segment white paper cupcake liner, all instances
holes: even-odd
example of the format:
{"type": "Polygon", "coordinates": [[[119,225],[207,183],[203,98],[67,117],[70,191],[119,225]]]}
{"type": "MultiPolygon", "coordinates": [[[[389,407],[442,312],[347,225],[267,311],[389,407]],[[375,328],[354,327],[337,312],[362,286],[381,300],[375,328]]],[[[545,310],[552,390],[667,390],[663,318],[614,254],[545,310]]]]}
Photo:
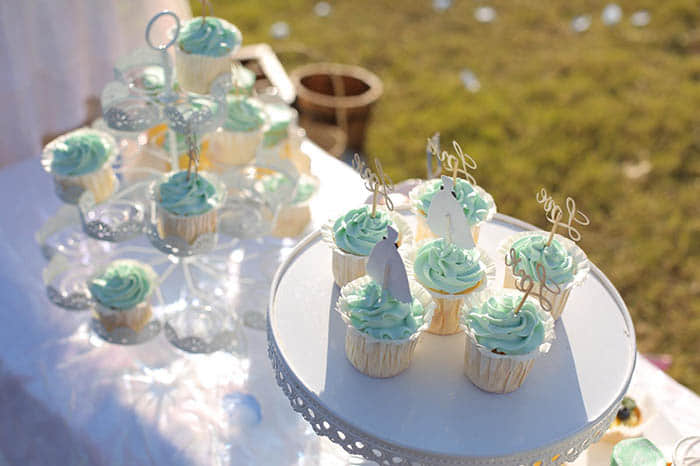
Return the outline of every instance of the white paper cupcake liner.
{"type": "MultiPolygon", "coordinates": [[[[427,224],[427,212],[423,212],[420,199],[430,185],[435,180],[426,180],[414,187],[408,194],[412,211],[416,216],[417,226],[415,238],[418,241],[436,237],[427,224]]],[[[474,242],[478,243],[480,229],[480,225],[491,220],[497,211],[497,207],[493,198],[490,194],[478,185],[474,185],[474,188],[481,198],[485,200],[488,205],[488,209],[486,217],[482,221],[478,222],[471,227],[474,242]]]]}
{"type": "Polygon", "coordinates": [[[217,164],[223,165],[223,170],[228,166],[240,166],[250,163],[255,157],[256,151],[258,146],[262,140],[264,134],[262,127],[254,131],[240,132],[222,130],[215,132],[210,135],[210,159],[217,164]]]}
{"type": "Polygon", "coordinates": [[[81,128],[62,135],[51,141],[45,146],[42,152],[41,161],[43,168],[49,173],[53,175],[57,193],[62,200],[69,203],[77,203],[82,193],[86,190],[92,192],[96,203],[102,202],[109,198],[117,188],[118,184],[116,176],[113,169],[113,165],[118,154],[118,146],[111,134],[90,128],[81,128]],[[51,166],[53,159],[53,152],[58,144],[62,144],[66,139],[83,133],[94,134],[98,135],[108,152],[108,156],[103,164],[92,172],[75,176],[60,175],[53,172],[51,166]]]}
{"type": "Polygon", "coordinates": [[[175,65],[177,80],[178,84],[184,89],[190,92],[201,94],[208,94],[212,83],[220,75],[229,72],[231,64],[231,57],[229,54],[218,57],[213,57],[202,55],[190,54],[182,51],[179,46],[175,46],[175,65]]]}
{"type": "MultiPolygon", "coordinates": [[[[573,287],[582,285],[585,281],[590,270],[590,263],[582,249],[577,246],[575,242],[556,233],[555,238],[566,250],[572,256],[575,266],[576,271],[573,278],[569,283],[559,284],[559,293],[554,293],[547,290],[543,290],[543,297],[549,301],[552,305],[550,313],[555,320],[559,318],[564,311],[568,298],[573,287]]],[[[540,230],[516,232],[502,240],[497,249],[497,252],[504,261],[514,243],[521,238],[533,235],[541,236],[548,239],[549,233],[540,230]]],[[[509,288],[514,288],[516,280],[511,267],[505,267],[504,287],[509,288]]],[[[535,287],[532,292],[536,294],[539,292],[539,287],[535,287]]]]}
{"type": "Polygon", "coordinates": [[[159,200],[158,187],[170,177],[174,172],[166,174],[158,180],[151,184],[150,194],[155,206],[157,230],[160,238],[176,237],[185,241],[189,244],[193,244],[200,235],[216,233],[218,229],[218,212],[225,203],[227,188],[215,175],[200,171],[198,175],[205,178],[215,186],[216,192],[212,209],[202,214],[190,215],[180,215],[174,214],[161,207],[159,200]]]}
{"type": "MultiPolygon", "coordinates": [[[[483,279],[475,289],[459,294],[453,294],[430,289],[421,284],[432,297],[436,305],[434,316],[430,327],[427,331],[434,334],[443,335],[451,335],[461,331],[459,312],[464,305],[473,306],[481,304],[489,290],[495,286],[496,272],[496,265],[484,249],[478,248],[480,260],[485,271],[483,279]]],[[[413,280],[420,284],[420,282],[415,275],[414,262],[417,251],[424,245],[434,239],[428,239],[417,243],[403,255],[408,275],[413,280]]]]}
{"type": "MultiPolygon", "coordinates": [[[[337,218],[331,218],[321,227],[322,241],[332,249],[332,265],[334,280],[337,285],[341,287],[358,278],[365,275],[368,256],[361,256],[349,253],[339,248],[335,242],[333,230],[333,225],[337,218]]],[[[399,232],[399,239],[401,243],[399,249],[400,252],[413,246],[413,232],[408,223],[400,214],[393,212],[388,212],[389,216],[399,232]]]]}
{"type": "MultiPolygon", "coordinates": [[[[543,320],[545,331],[543,343],[533,351],[527,354],[519,355],[503,355],[495,353],[479,343],[466,322],[470,308],[462,315],[463,327],[466,335],[464,367],[465,374],[476,386],[485,391],[496,393],[509,393],[520,387],[524,382],[536,359],[548,352],[555,337],[554,328],[554,321],[549,314],[542,310],[536,300],[527,297],[534,304],[543,320]]],[[[486,299],[493,294],[504,294],[522,296],[522,293],[516,290],[500,290],[492,289],[486,299]]]]}
{"type": "Polygon", "coordinates": [[[413,353],[423,331],[427,329],[432,318],[434,307],[430,296],[424,288],[414,282],[409,282],[411,289],[412,296],[420,302],[424,309],[424,323],[408,338],[393,340],[378,339],[356,329],[350,321],[349,310],[346,306],[348,295],[368,284],[372,279],[368,276],[363,276],[345,285],[341,290],[339,299],[336,305],[336,310],[346,324],[346,355],[348,359],[355,368],[368,376],[380,378],[392,377],[407,369],[410,364],[413,353]]]}

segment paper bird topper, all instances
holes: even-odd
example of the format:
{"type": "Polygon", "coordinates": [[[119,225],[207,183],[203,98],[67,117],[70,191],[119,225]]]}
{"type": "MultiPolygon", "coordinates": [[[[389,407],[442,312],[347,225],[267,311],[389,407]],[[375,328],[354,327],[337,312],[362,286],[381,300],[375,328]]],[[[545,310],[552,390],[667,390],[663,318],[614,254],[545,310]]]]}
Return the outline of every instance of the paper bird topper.
{"type": "Polygon", "coordinates": [[[453,179],[446,175],[442,175],[442,185],[440,190],[433,197],[427,213],[427,222],[432,232],[439,236],[446,238],[450,243],[454,243],[459,247],[465,249],[470,249],[476,246],[472,236],[471,229],[461,204],[456,198],[453,188],[454,188],[453,179]]]}
{"type": "Polygon", "coordinates": [[[366,268],[367,274],[377,283],[381,284],[383,290],[386,290],[396,299],[404,303],[411,303],[412,299],[406,271],[403,261],[398,251],[398,246],[396,242],[398,238],[398,232],[390,226],[387,229],[387,234],[383,239],[376,243],[370,253],[366,268]]]}
{"type": "Polygon", "coordinates": [[[505,258],[505,265],[511,268],[513,275],[517,277],[515,281],[515,287],[520,291],[525,293],[523,297],[514,312],[517,315],[527,299],[529,295],[534,289],[536,284],[540,286],[535,294],[538,296],[540,305],[544,311],[550,312],[552,308],[552,303],[542,295],[545,290],[555,294],[560,293],[560,287],[556,284],[552,283],[548,284],[546,280],[546,272],[544,267],[541,263],[537,263],[535,269],[536,276],[532,277],[526,271],[524,267],[519,268],[518,266],[522,260],[515,249],[511,248],[505,258]]]}
{"type": "Polygon", "coordinates": [[[393,211],[394,207],[393,201],[391,200],[390,195],[394,190],[394,186],[392,181],[384,172],[379,160],[375,159],[376,172],[373,172],[360,157],[356,152],[353,159],[352,166],[358,172],[365,183],[365,188],[373,194],[372,217],[375,217],[378,196],[382,195],[385,205],[388,210],[393,211]]]}
{"type": "Polygon", "coordinates": [[[549,246],[558,227],[562,227],[567,230],[569,238],[576,242],[582,238],[580,233],[573,224],[577,224],[583,226],[589,225],[590,221],[587,215],[577,209],[575,200],[571,197],[567,197],[566,202],[566,206],[568,214],[568,220],[565,224],[560,222],[563,216],[563,211],[560,206],[556,204],[552,197],[548,194],[544,187],[536,195],[537,202],[543,205],[547,221],[553,224],[546,246],[549,246]]]}
{"type": "Polygon", "coordinates": [[[459,144],[453,140],[453,147],[456,154],[451,154],[446,151],[440,151],[439,142],[439,135],[436,139],[434,135],[433,137],[428,139],[428,148],[433,156],[437,158],[441,165],[440,171],[434,173],[436,176],[445,170],[451,173],[453,181],[456,185],[456,180],[459,175],[463,175],[466,180],[472,185],[476,185],[475,178],[469,172],[469,170],[475,170],[477,165],[473,158],[464,152],[459,144]]]}

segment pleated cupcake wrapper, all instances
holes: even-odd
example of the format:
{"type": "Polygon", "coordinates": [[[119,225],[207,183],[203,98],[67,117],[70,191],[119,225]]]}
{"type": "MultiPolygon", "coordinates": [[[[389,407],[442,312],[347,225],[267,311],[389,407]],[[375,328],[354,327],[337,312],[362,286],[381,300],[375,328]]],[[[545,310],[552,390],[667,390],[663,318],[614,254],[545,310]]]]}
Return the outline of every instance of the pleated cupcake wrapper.
{"type": "Polygon", "coordinates": [[[70,203],[74,203],[78,201],[83,192],[88,191],[92,193],[95,203],[100,203],[106,201],[116,190],[118,186],[118,181],[111,166],[104,166],[95,172],[77,176],[65,176],[54,174],[54,179],[59,197],[63,200],[70,203]]]}
{"type": "Polygon", "coordinates": [[[212,161],[225,166],[236,166],[245,165],[251,162],[255,157],[257,148],[261,142],[264,134],[265,124],[259,128],[251,131],[229,131],[225,129],[210,134],[210,144],[211,146],[210,157],[212,161]]]}
{"type": "Polygon", "coordinates": [[[232,60],[231,53],[218,57],[186,53],[177,44],[174,46],[175,52],[175,65],[177,80],[178,84],[184,89],[188,91],[200,94],[208,94],[213,81],[219,76],[230,71],[232,60]]]}
{"type": "Polygon", "coordinates": [[[123,169],[122,174],[125,180],[130,181],[139,181],[148,179],[154,176],[154,171],[162,173],[170,171],[170,155],[161,147],[152,143],[146,143],[139,150],[134,157],[122,158],[123,169]]]}
{"type": "MultiPolygon", "coordinates": [[[[544,298],[551,302],[552,306],[550,313],[555,320],[559,318],[563,312],[573,287],[582,285],[585,281],[590,271],[590,264],[585,253],[572,240],[555,233],[555,238],[566,250],[572,256],[576,271],[573,278],[570,282],[559,285],[559,293],[554,293],[543,289],[543,293],[544,298]]],[[[504,258],[509,252],[513,244],[518,240],[524,237],[535,235],[548,238],[549,232],[539,231],[525,231],[516,233],[502,240],[497,249],[499,257],[504,258]]],[[[505,267],[504,287],[515,288],[515,278],[511,267],[505,267]]],[[[539,292],[539,288],[537,285],[533,290],[534,295],[539,292]]]]}
{"type": "MultiPolygon", "coordinates": [[[[108,332],[110,332],[119,327],[128,327],[137,332],[141,331],[149,321],[152,315],[151,297],[158,280],[158,274],[148,265],[138,261],[127,259],[119,259],[119,262],[130,262],[145,270],[150,284],[150,289],[148,293],[141,302],[129,309],[119,310],[108,307],[96,301],[93,308],[93,312],[108,332]]],[[[113,262],[109,262],[102,267],[88,278],[87,283],[91,281],[104,273],[105,271],[113,262]]]]}
{"type": "Polygon", "coordinates": [[[203,171],[198,174],[206,179],[214,185],[216,192],[212,209],[202,214],[190,215],[176,215],[161,207],[159,200],[159,186],[175,173],[171,172],[151,184],[149,189],[151,198],[156,206],[156,222],[159,236],[164,239],[170,236],[181,238],[189,244],[193,244],[200,235],[218,232],[218,212],[225,203],[227,190],[225,186],[217,176],[203,171]]]}
{"type": "Polygon", "coordinates": [[[90,128],[81,128],[62,135],[51,141],[45,146],[42,152],[41,161],[43,169],[54,176],[57,192],[64,201],[71,203],[77,203],[78,199],[84,190],[92,191],[96,203],[102,202],[111,196],[117,186],[117,180],[112,167],[118,154],[118,147],[116,141],[110,134],[90,128]],[[64,143],[68,138],[82,134],[97,134],[108,151],[108,155],[102,166],[92,172],[81,175],[74,176],[60,175],[52,171],[53,152],[58,144],[64,143]]]}
{"type": "Polygon", "coordinates": [[[150,302],[144,301],[130,309],[121,311],[117,311],[97,303],[94,309],[94,313],[108,332],[111,332],[117,328],[122,327],[127,327],[131,329],[135,332],[140,332],[147,324],[150,320],[152,315],[152,310],[150,302]]]}
{"type": "Polygon", "coordinates": [[[369,376],[380,378],[392,377],[400,373],[410,365],[413,353],[423,331],[427,329],[433,316],[435,306],[426,290],[415,282],[409,282],[412,296],[422,304],[424,309],[424,323],[408,338],[393,340],[378,339],[358,330],[352,325],[349,315],[349,310],[346,305],[348,295],[371,282],[371,278],[365,275],[341,287],[340,296],[336,305],[336,310],[346,324],[346,333],[345,346],[347,358],[356,369],[369,376]]]}
{"type": "MultiPolygon", "coordinates": [[[[333,225],[336,219],[334,218],[328,220],[321,228],[322,240],[332,249],[332,268],[335,283],[340,287],[366,274],[366,267],[368,256],[360,256],[346,252],[339,248],[335,242],[333,229],[333,225]]],[[[411,247],[413,243],[413,232],[408,223],[401,215],[394,212],[388,212],[389,216],[399,233],[399,237],[401,244],[399,248],[400,252],[404,251],[411,247]]],[[[377,210],[386,211],[378,207],[377,210]]]]}
{"type": "MultiPolygon", "coordinates": [[[[495,287],[496,273],[496,265],[484,249],[476,247],[480,255],[480,260],[485,270],[483,279],[475,289],[461,294],[446,293],[429,288],[422,284],[431,296],[437,306],[431,327],[428,331],[435,334],[448,335],[460,332],[459,313],[463,305],[472,306],[480,305],[491,288],[495,287]]],[[[420,283],[415,274],[414,263],[417,251],[423,246],[434,239],[426,239],[415,244],[402,255],[410,279],[420,283]]]]}
{"type": "MultiPolygon", "coordinates": [[[[427,212],[424,212],[420,199],[434,180],[426,180],[413,188],[409,193],[409,198],[412,212],[416,215],[417,224],[416,237],[416,241],[432,238],[436,237],[427,224],[427,212]]],[[[474,189],[479,195],[488,205],[487,216],[481,221],[471,226],[472,235],[475,243],[478,243],[478,239],[480,231],[480,225],[492,219],[497,211],[497,207],[493,198],[490,194],[478,185],[473,185],[474,189]]]]}
{"type": "MultiPolygon", "coordinates": [[[[548,352],[555,337],[554,326],[554,319],[547,313],[543,311],[535,299],[528,297],[528,301],[534,304],[543,322],[544,328],[544,338],[542,343],[534,350],[529,353],[521,355],[501,355],[480,344],[468,324],[468,314],[474,306],[465,308],[461,318],[462,322],[462,328],[466,335],[464,367],[464,373],[476,386],[486,391],[496,393],[509,393],[520,387],[526,378],[536,359],[548,352]]],[[[522,297],[523,293],[516,290],[502,289],[491,289],[483,295],[486,300],[493,296],[503,294],[522,297]]]]}

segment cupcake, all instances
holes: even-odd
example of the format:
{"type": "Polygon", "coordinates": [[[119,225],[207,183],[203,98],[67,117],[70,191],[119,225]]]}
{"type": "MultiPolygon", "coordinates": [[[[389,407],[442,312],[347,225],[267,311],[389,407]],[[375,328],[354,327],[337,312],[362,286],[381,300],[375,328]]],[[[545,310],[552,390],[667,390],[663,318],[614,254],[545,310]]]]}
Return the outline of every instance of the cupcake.
{"type": "Polygon", "coordinates": [[[384,378],[394,376],[407,369],[420,336],[429,321],[433,306],[429,295],[415,283],[411,284],[411,292],[413,299],[411,303],[399,301],[368,276],[363,276],[342,287],[336,308],[347,325],[345,342],[346,355],[351,364],[362,373],[372,377],[384,378]]]}
{"type": "Polygon", "coordinates": [[[495,280],[495,265],[484,251],[478,248],[468,249],[463,249],[443,239],[436,239],[422,242],[416,247],[411,255],[413,260],[412,271],[416,281],[427,289],[432,296],[437,306],[430,326],[427,331],[439,335],[450,335],[460,332],[459,311],[466,298],[470,304],[478,299],[479,294],[486,289],[488,282],[495,280]]]}
{"type": "MultiPolygon", "coordinates": [[[[300,235],[306,228],[311,220],[311,213],[309,205],[311,199],[318,189],[319,183],[317,178],[309,175],[301,175],[298,179],[294,195],[291,201],[283,205],[277,215],[276,221],[273,227],[272,234],[279,237],[294,237],[300,235]]],[[[291,185],[292,182],[290,178],[280,173],[276,173],[271,175],[267,175],[262,178],[262,188],[265,193],[272,193],[280,191],[286,185],[291,185]]]]}
{"type": "Polygon", "coordinates": [[[467,377],[480,389],[495,393],[510,393],[522,385],[537,358],[548,351],[554,338],[553,320],[549,314],[543,311],[536,300],[528,297],[518,313],[514,313],[524,294],[515,290],[493,290],[488,298],[480,305],[467,308],[463,319],[466,336],[464,372],[467,377]]]}
{"type": "MultiPolygon", "coordinates": [[[[496,205],[491,195],[478,186],[473,186],[466,180],[457,177],[456,183],[453,190],[457,199],[462,206],[466,217],[471,228],[474,244],[478,243],[479,232],[481,223],[490,220],[496,212],[496,205]]],[[[424,181],[409,192],[412,208],[417,217],[416,242],[428,238],[432,238],[436,236],[430,229],[427,223],[427,214],[432,200],[435,195],[443,186],[441,178],[424,181]]]]}
{"type": "Polygon", "coordinates": [[[224,169],[229,166],[234,166],[247,164],[255,158],[256,150],[263,138],[264,131],[266,127],[266,116],[262,105],[257,99],[241,96],[228,95],[226,98],[227,106],[226,118],[221,129],[211,135],[212,151],[211,155],[215,163],[223,165],[224,169]]]}
{"type": "MultiPolygon", "coordinates": [[[[520,261],[515,269],[516,273],[523,271],[536,280],[536,267],[538,263],[543,265],[546,275],[546,287],[538,285],[533,289],[533,294],[537,295],[541,292],[544,298],[551,303],[550,313],[555,320],[561,316],[572,288],[583,283],[589,271],[589,263],[585,254],[574,242],[559,235],[555,235],[550,245],[546,246],[549,233],[541,231],[528,231],[514,234],[504,240],[499,246],[498,250],[504,257],[513,248],[516,252],[520,261]]],[[[514,288],[516,278],[511,266],[505,269],[504,287],[514,288]]]]}
{"type": "Polygon", "coordinates": [[[110,197],[117,187],[117,180],[112,167],[112,163],[117,154],[117,145],[113,137],[106,133],[95,129],[83,128],[68,133],[59,137],[47,144],[42,153],[42,164],[45,170],[53,175],[56,187],[56,191],[60,198],[66,202],[75,203],[84,191],[89,191],[93,194],[95,202],[99,203],[110,197]]]}
{"type": "Polygon", "coordinates": [[[110,332],[119,327],[128,327],[137,332],[141,331],[150,319],[152,314],[150,298],[157,280],[157,276],[151,267],[134,260],[114,260],[104,270],[88,282],[88,288],[95,302],[94,312],[106,330],[110,332]]]}
{"type": "Polygon", "coordinates": [[[411,246],[413,239],[413,234],[408,224],[400,215],[377,209],[375,216],[371,215],[371,206],[365,206],[353,209],[336,219],[328,221],[322,228],[323,240],[332,248],[332,265],[334,280],[337,285],[341,287],[353,280],[365,275],[368,256],[375,244],[385,236],[389,225],[393,225],[399,232],[398,243],[402,246],[411,246]]]}
{"type": "Polygon", "coordinates": [[[670,463],[665,462],[663,453],[651,442],[645,438],[636,438],[619,441],[613,449],[610,462],[610,466],[665,466],[670,463]]]}
{"type": "Polygon", "coordinates": [[[175,65],[177,80],[180,86],[187,91],[203,94],[207,94],[214,79],[220,75],[230,71],[232,54],[237,50],[243,38],[240,32],[235,26],[220,18],[208,17],[204,19],[197,17],[185,22],[179,33],[175,48],[175,65]]]}
{"type": "Polygon", "coordinates": [[[216,180],[210,174],[193,172],[188,175],[186,170],[166,175],[164,179],[154,187],[154,198],[156,202],[157,222],[158,233],[161,238],[177,237],[191,244],[201,235],[209,233],[216,233],[218,220],[217,212],[224,202],[226,192],[224,186],[216,180]]]}

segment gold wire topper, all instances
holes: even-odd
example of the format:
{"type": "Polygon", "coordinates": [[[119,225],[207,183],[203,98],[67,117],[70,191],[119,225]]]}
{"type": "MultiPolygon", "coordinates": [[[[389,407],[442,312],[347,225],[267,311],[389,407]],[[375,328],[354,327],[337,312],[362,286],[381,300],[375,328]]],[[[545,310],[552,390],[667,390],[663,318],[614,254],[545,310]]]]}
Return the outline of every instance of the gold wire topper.
{"type": "Polygon", "coordinates": [[[426,147],[426,179],[428,180],[439,177],[442,172],[442,167],[438,158],[437,161],[437,168],[433,171],[433,158],[439,153],[440,137],[440,133],[436,132],[433,136],[429,138],[426,147]]]}
{"type": "Polygon", "coordinates": [[[207,14],[211,17],[211,7],[208,0],[200,0],[200,2],[202,6],[202,17],[201,28],[205,27],[205,22],[207,14]]]}
{"type": "Polygon", "coordinates": [[[536,294],[538,297],[540,305],[544,311],[550,312],[552,308],[552,303],[544,297],[544,290],[557,295],[560,291],[560,287],[556,283],[547,284],[545,267],[540,263],[536,263],[535,270],[536,277],[529,276],[524,267],[518,267],[522,260],[515,249],[511,248],[505,258],[505,265],[511,268],[513,275],[517,277],[515,281],[515,288],[525,294],[514,312],[517,315],[524,304],[527,298],[538,283],[539,288],[536,294]]]}
{"type": "Polygon", "coordinates": [[[388,210],[393,211],[394,207],[393,201],[391,200],[390,195],[394,190],[394,186],[392,180],[383,171],[380,161],[375,158],[376,173],[371,170],[360,157],[356,152],[353,159],[352,166],[360,175],[364,182],[365,188],[373,194],[373,200],[371,216],[374,217],[376,213],[376,207],[379,194],[383,197],[385,205],[388,210]]]}
{"type": "Polygon", "coordinates": [[[440,161],[442,165],[440,173],[444,170],[450,171],[455,185],[457,176],[461,174],[471,185],[476,185],[475,179],[468,171],[477,169],[477,164],[473,158],[464,152],[459,144],[453,140],[453,147],[456,154],[451,154],[446,150],[441,152],[435,138],[428,138],[428,147],[432,154],[440,161]]]}
{"type": "Polygon", "coordinates": [[[568,214],[568,220],[566,224],[560,222],[563,216],[563,211],[560,206],[555,203],[553,199],[547,192],[545,188],[541,188],[536,197],[538,203],[542,204],[545,212],[547,221],[553,224],[546,246],[550,245],[556,231],[559,226],[564,227],[567,231],[570,239],[577,242],[581,239],[581,233],[575,228],[574,223],[583,226],[589,225],[590,221],[587,215],[577,209],[575,200],[571,197],[567,197],[566,202],[566,206],[568,214]]]}

